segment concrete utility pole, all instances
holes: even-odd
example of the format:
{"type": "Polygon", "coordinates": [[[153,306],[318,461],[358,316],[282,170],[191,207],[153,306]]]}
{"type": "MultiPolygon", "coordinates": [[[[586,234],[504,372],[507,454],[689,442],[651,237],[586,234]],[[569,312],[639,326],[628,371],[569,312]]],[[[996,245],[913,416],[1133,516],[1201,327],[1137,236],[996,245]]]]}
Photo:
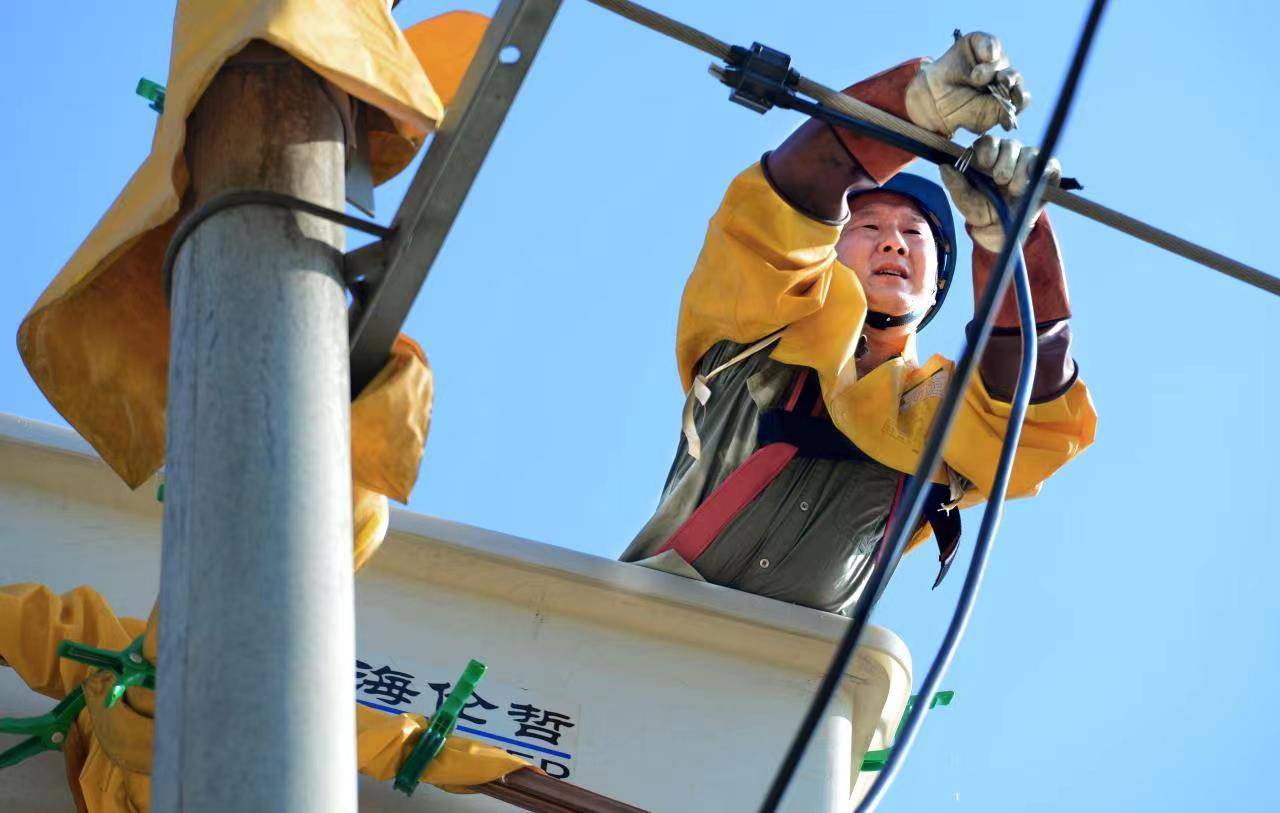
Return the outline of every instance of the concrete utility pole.
{"type": "MultiPolygon", "coordinates": [[[[252,204],[219,212],[195,229],[178,256],[173,277],[157,721],[152,778],[155,811],[271,811],[275,813],[347,813],[356,809],[353,685],[354,644],[347,311],[340,271],[344,235],[337,224],[280,208],[252,204]]],[[[219,72],[189,120],[187,152],[195,204],[232,189],[277,191],[341,211],[344,198],[344,131],[338,108],[319,77],[279,49],[254,42],[219,72]]]]}

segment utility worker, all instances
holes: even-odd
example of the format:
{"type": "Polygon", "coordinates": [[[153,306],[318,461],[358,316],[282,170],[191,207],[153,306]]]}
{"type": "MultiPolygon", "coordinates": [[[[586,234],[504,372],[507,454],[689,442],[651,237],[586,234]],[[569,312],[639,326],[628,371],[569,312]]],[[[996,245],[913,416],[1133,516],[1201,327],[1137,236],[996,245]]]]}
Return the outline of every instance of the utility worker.
{"type": "MultiPolygon", "coordinates": [[[[957,244],[947,197],[937,184],[901,172],[913,156],[865,136],[811,120],[730,184],[684,292],[678,324],[677,360],[687,394],[683,434],[657,511],[620,558],[836,614],[847,611],[857,599],[906,478],[913,472],[954,365],[940,356],[918,363],[915,335],[935,314],[951,286],[957,244]]],[[[1046,214],[1040,211],[1024,246],[1039,339],[1039,361],[1008,496],[1034,495],[1049,475],[1092,442],[1097,416],[1070,353],[1069,307],[1061,257],[1046,214]]],[[[848,88],[846,93],[949,138],[961,127],[981,136],[999,122],[1008,130],[1030,99],[1022,79],[989,33],[960,36],[940,59],[909,61],[848,88]],[[995,84],[1007,105],[989,90],[995,84]]],[[[960,508],[983,501],[990,490],[1020,361],[1017,312],[1012,289],[998,309],[992,338],[966,391],[911,545],[937,536],[943,577],[957,548],[960,508]]],[[[980,292],[1003,242],[1002,226],[990,202],[958,172],[943,167],[943,179],[973,238],[974,293],[980,292]]],[[[1007,200],[1024,192],[1036,150],[983,135],[974,145],[973,165],[991,174],[1007,200]]],[[[1048,181],[1056,185],[1061,171],[1053,161],[1048,181]]]]}

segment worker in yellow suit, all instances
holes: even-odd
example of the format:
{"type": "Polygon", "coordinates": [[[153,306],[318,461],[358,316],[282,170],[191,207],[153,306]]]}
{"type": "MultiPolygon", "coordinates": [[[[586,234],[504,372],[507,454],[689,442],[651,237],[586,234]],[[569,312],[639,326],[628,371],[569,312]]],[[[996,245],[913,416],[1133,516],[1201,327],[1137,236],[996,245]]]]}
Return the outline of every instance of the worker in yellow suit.
{"type": "MultiPolygon", "coordinates": [[[[733,181],[710,224],[700,256],[684,291],[678,326],[677,361],[687,396],[682,437],[656,513],[623,554],[622,559],[833,613],[849,610],[863,586],[906,477],[913,472],[954,365],[940,355],[919,363],[915,335],[935,315],[950,287],[958,245],[946,193],[930,180],[900,172],[914,156],[870,138],[811,120],[733,181]]],[[[1010,482],[1010,497],[1034,495],[1049,476],[1093,441],[1097,415],[1070,352],[1069,307],[1061,256],[1046,214],[1040,212],[1023,248],[1035,301],[1039,364],[1010,482]]],[[[1024,83],[993,35],[973,33],[958,38],[939,60],[912,60],[854,85],[844,92],[949,138],[961,127],[981,135],[1000,122],[1008,128],[1030,99],[1024,83]]],[[[912,545],[936,534],[944,576],[959,541],[959,507],[980,503],[990,492],[1021,356],[1012,290],[998,309],[993,336],[966,391],[912,545]]],[[[973,240],[974,289],[980,292],[1004,239],[1000,223],[989,201],[960,174],[944,168],[944,180],[973,240]]],[[[1008,201],[1023,193],[1036,150],[985,135],[974,146],[974,166],[991,174],[1008,201]]],[[[1053,163],[1048,182],[1056,184],[1061,171],[1053,163]]]]}

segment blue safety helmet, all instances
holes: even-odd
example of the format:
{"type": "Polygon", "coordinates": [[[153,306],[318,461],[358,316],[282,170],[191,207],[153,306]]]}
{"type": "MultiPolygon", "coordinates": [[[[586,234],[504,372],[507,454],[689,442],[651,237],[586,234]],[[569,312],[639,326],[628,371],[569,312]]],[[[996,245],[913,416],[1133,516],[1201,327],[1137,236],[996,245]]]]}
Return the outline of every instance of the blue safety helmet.
{"type": "Polygon", "coordinates": [[[887,191],[906,196],[916,203],[930,225],[937,247],[937,292],[934,304],[921,315],[917,312],[896,316],[870,311],[867,315],[867,324],[876,327],[886,327],[913,322],[918,318],[917,331],[921,329],[930,321],[941,306],[951,286],[956,263],[957,243],[956,232],[948,196],[940,185],[921,176],[905,173],[899,173],[879,187],[859,194],[875,191],[887,191]]]}

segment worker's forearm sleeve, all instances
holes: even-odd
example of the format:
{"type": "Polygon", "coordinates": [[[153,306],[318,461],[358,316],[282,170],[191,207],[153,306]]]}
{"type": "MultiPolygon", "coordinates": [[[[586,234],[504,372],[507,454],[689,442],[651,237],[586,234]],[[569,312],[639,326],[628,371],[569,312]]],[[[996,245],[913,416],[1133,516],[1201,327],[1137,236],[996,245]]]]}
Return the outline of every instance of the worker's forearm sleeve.
{"type": "MultiPolygon", "coordinates": [[[[1077,375],[1077,367],[1070,354],[1071,334],[1069,323],[1064,319],[1037,327],[1038,351],[1037,363],[1031,395],[1031,403],[1041,403],[1055,399],[1071,386],[1077,375]]],[[[1018,379],[1022,354],[1021,336],[1018,328],[995,328],[990,337],[979,364],[979,371],[987,391],[993,398],[1006,402],[1011,402],[1018,379]]]]}
{"type": "MultiPolygon", "coordinates": [[[[847,88],[843,92],[873,106],[904,119],[911,120],[906,108],[906,90],[919,72],[922,60],[913,59],[870,77],[847,88]]],[[[867,174],[882,185],[910,163],[915,157],[912,153],[886,144],[878,139],[841,128],[835,128],[840,140],[867,174]]]]}
{"type": "MultiPolygon", "coordinates": [[[[1037,326],[1066,319],[1071,316],[1070,304],[1062,258],[1047,212],[1041,212],[1023,245],[1023,254],[1034,305],[1034,313],[1037,326]]],[[[998,256],[975,242],[972,263],[974,299],[976,305],[994,268],[998,256]]],[[[1020,324],[1014,290],[1011,284],[998,308],[994,323],[997,328],[1015,328],[1020,324]]]]}

